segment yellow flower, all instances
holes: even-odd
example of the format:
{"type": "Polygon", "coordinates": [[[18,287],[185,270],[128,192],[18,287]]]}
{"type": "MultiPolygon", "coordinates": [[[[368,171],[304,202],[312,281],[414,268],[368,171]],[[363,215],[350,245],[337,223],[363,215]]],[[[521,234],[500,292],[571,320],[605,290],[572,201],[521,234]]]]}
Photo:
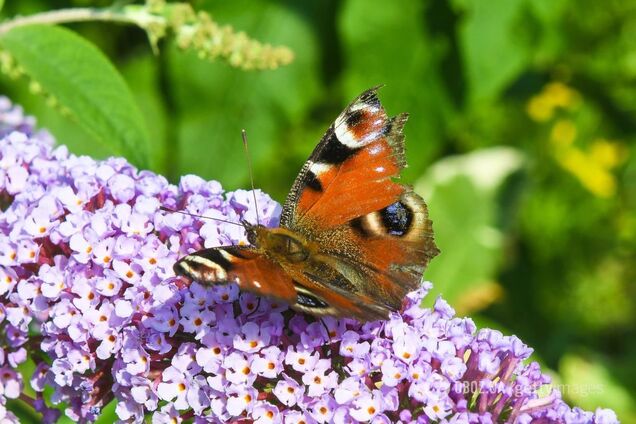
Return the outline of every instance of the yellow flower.
{"type": "Polygon", "coordinates": [[[555,146],[560,147],[565,147],[571,145],[574,141],[576,137],[577,133],[577,128],[571,120],[567,119],[561,119],[555,123],[552,129],[551,134],[551,139],[555,146]]]}
{"type": "Polygon", "coordinates": [[[526,109],[529,116],[534,120],[538,122],[545,122],[551,119],[554,112],[554,108],[542,95],[538,95],[531,98],[528,103],[526,109]]]}
{"type": "MultiPolygon", "coordinates": [[[[579,180],[583,187],[596,196],[604,198],[613,196],[616,192],[618,184],[612,170],[624,162],[628,155],[628,148],[623,144],[601,138],[594,140],[588,149],[584,150],[574,145],[578,133],[576,125],[570,118],[561,118],[556,120],[552,126],[549,137],[552,148],[552,154],[560,166],[579,180]]],[[[560,82],[552,82],[545,85],[542,91],[529,100],[526,109],[530,118],[538,122],[546,122],[552,120],[558,109],[572,109],[581,102],[580,94],[575,90],[560,82]]]]}
{"type": "Polygon", "coordinates": [[[541,92],[530,99],[526,107],[526,110],[530,118],[538,122],[546,122],[552,118],[557,108],[569,109],[575,107],[580,101],[579,93],[575,90],[560,82],[551,82],[546,85],[541,92]]]}
{"type": "Polygon", "coordinates": [[[628,150],[626,146],[620,143],[604,139],[598,139],[592,143],[590,150],[590,155],[592,159],[600,165],[608,169],[612,169],[625,162],[628,156],[628,150]]]}
{"type": "Polygon", "coordinates": [[[577,91],[560,82],[553,82],[546,85],[544,89],[544,94],[549,100],[552,105],[566,109],[577,105],[579,101],[579,95],[577,91]]]}
{"type": "Polygon", "coordinates": [[[579,176],[580,183],[597,197],[606,198],[612,197],[615,194],[617,185],[614,175],[602,168],[591,167],[579,176]]]}
{"type": "Polygon", "coordinates": [[[607,198],[612,196],[616,193],[617,183],[616,178],[611,172],[611,167],[608,167],[596,160],[593,152],[586,153],[575,147],[570,147],[557,153],[556,156],[557,160],[562,167],[576,177],[583,186],[590,192],[598,197],[607,198]]]}

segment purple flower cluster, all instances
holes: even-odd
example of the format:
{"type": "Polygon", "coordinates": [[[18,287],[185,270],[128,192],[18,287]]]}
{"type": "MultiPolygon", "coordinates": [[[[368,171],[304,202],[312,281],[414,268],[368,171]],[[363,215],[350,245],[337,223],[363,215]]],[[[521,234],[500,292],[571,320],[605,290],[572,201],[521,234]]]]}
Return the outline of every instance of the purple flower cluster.
{"type": "MultiPolygon", "coordinates": [[[[177,423],[186,420],[217,423],[308,423],[393,422],[488,423],[499,422],[618,423],[613,411],[600,409],[594,413],[568,408],[555,389],[540,397],[540,389],[550,382],[535,363],[524,363],[532,351],[518,339],[490,330],[477,331],[471,319],[454,317],[454,310],[440,298],[430,310],[419,306],[430,287],[430,282],[406,297],[403,311],[387,320],[363,324],[351,319],[317,319],[292,312],[287,306],[237,290],[235,285],[206,287],[175,277],[171,265],[184,254],[204,247],[246,243],[241,227],[159,210],[162,206],[226,220],[255,222],[255,204],[250,191],[223,192],[221,185],[192,176],[183,177],[177,187],[169,184],[163,177],[133,168],[125,160],[112,158],[102,162],[69,154],[64,146],[53,148],[51,137],[34,131],[33,124],[5,99],[0,101],[0,420],[18,421],[6,407],[7,400],[19,398],[41,413],[44,422],[55,422],[61,414],[56,406],[66,404],[65,415],[76,421],[94,421],[108,402],[115,400],[118,418],[129,422],[177,423]],[[35,363],[35,370],[26,383],[16,368],[29,359],[35,363]],[[26,395],[27,383],[37,396],[26,395]],[[43,394],[46,387],[53,388],[51,397],[43,394]]],[[[281,207],[264,194],[257,192],[259,215],[264,225],[276,225],[281,207]]]]}

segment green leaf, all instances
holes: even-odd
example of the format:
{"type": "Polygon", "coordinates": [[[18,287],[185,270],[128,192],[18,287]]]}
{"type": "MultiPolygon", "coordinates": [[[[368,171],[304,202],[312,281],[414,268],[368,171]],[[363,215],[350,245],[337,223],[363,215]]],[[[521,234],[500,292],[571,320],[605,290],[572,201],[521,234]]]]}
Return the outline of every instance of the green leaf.
{"type": "Polygon", "coordinates": [[[144,117],[145,122],[152,122],[152,126],[148,128],[152,145],[149,156],[150,169],[163,175],[167,173],[172,160],[168,151],[170,135],[170,121],[165,106],[165,100],[160,78],[161,67],[165,65],[158,62],[156,57],[150,54],[130,56],[119,68],[130,87],[134,87],[133,95],[144,117]]]}
{"type": "Polygon", "coordinates": [[[106,146],[112,154],[121,154],[140,167],[146,166],[148,161],[148,134],[141,114],[126,83],[108,59],[92,44],[67,29],[50,26],[26,26],[15,28],[0,37],[0,46],[12,55],[24,72],[61,106],[87,133],[106,146]]]}
{"type": "Polygon", "coordinates": [[[534,0],[529,5],[531,6],[537,17],[547,23],[554,24],[558,24],[558,22],[569,5],[568,0],[534,0]]]}
{"type": "Polygon", "coordinates": [[[99,416],[95,422],[95,424],[107,424],[117,422],[118,418],[116,412],[117,400],[115,399],[109,402],[108,404],[103,407],[99,416]]]}
{"type": "Polygon", "coordinates": [[[0,0],[0,12],[3,8],[4,4],[4,0],[0,0]]]}
{"type": "Polygon", "coordinates": [[[461,46],[466,68],[466,74],[470,91],[470,97],[472,101],[488,99],[499,94],[502,89],[523,71],[529,60],[532,44],[523,39],[520,31],[527,29],[528,23],[522,21],[525,4],[525,0],[465,0],[459,3],[466,8],[465,12],[467,17],[459,29],[461,46]]]}
{"type": "Polygon", "coordinates": [[[349,0],[344,3],[338,24],[342,39],[345,67],[343,75],[347,103],[364,90],[380,84],[387,84],[380,92],[380,96],[390,116],[407,111],[411,116],[405,128],[408,168],[405,172],[412,177],[419,176],[441,146],[443,139],[442,135],[450,112],[449,99],[435,67],[439,49],[425,33],[423,23],[424,3],[407,0],[386,1],[382,0],[349,0]]]}
{"type": "Polygon", "coordinates": [[[599,354],[588,357],[578,354],[571,353],[563,355],[559,363],[559,372],[563,379],[561,391],[565,400],[584,409],[593,410],[599,407],[613,409],[623,422],[634,422],[636,418],[636,400],[626,387],[622,386],[615,377],[611,368],[611,363],[606,363],[599,354]]]}
{"type": "Polygon", "coordinates": [[[503,231],[498,224],[498,215],[497,193],[506,177],[518,169],[522,163],[522,156],[514,149],[501,147],[483,150],[460,156],[452,157],[437,162],[415,186],[415,190],[423,196],[429,206],[436,242],[441,252],[431,263],[424,276],[434,284],[434,293],[427,299],[434,299],[440,292],[453,307],[461,303],[465,294],[489,287],[493,283],[502,252],[503,231]]]}
{"type": "MultiPolygon", "coordinates": [[[[252,37],[266,43],[286,45],[294,51],[295,59],[290,65],[272,71],[250,72],[240,71],[219,62],[202,61],[194,54],[173,50],[169,51],[170,77],[176,112],[171,117],[176,132],[177,148],[176,176],[191,173],[218,180],[228,189],[248,188],[248,168],[241,140],[241,129],[246,129],[250,144],[250,152],[253,158],[256,185],[271,191],[271,183],[287,179],[280,174],[288,168],[280,164],[289,149],[305,140],[294,139],[291,129],[304,121],[319,93],[317,83],[318,79],[317,43],[307,22],[281,4],[265,2],[233,1],[209,2],[209,10],[219,22],[228,23],[252,37]]],[[[289,179],[284,185],[286,191],[292,183],[289,179]]]]}

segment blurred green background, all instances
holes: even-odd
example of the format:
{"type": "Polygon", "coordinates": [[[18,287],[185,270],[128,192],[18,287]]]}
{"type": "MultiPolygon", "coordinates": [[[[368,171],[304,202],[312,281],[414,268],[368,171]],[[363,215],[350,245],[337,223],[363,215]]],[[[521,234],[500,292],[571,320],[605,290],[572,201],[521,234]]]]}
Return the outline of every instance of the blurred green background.
{"type": "MultiPolygon", "coordinates": [[[[210,63],[163,41],[158,55],[153,54],[142,29],[102,23],[86,23],[67,26],[96,44],[123,74],[145,116],[152,138],[152,169],[175,181],[187,172],[220,181],[226,189],[248,188],[248,171],[240,139],[241,128],[248,130],[256,184],[282,203],[300,167],[331,122],[348,102],[368,87],[386,84],[379,94],[389,113],[410,112],[406,133],[409,166],[403,178],[427,199],[441,252],[425,275],[462,315],[471,315],[479,324],[517,335],[535,349],[536,359],[554,374],[569,403],[593,410],[598,406],[614,408],[624,423],[636,422],[636,154],[636,1],[561,0],[442,0],[204,1],[190,1],[195,10],[207,10],[218,23],[232,25],[260,41],[290,47],[296,56],[292,64],[273,71],[244,72],[221,62],[210,63]]],[[[30,90],[28,84],[0,77],[0,91],[22,105],[72,151],[100,158],[110,153],[30,90]]],[[[110,2],[88,1],[7,0],[1,17],[73,6],[108,6],[110,2]]]]}

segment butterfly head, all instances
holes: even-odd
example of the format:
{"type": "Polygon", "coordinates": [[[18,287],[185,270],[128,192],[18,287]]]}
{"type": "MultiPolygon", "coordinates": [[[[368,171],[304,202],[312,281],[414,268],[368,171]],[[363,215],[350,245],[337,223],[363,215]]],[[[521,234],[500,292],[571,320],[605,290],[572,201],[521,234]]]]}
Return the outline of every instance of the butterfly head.
{"type": "Polygon", "coordinates": [[[259,244],[259,235],[265,227],[259,224],[251,224],[245,220],[241,220],[240,223],[244,227],[249,244],[257,248],[259,244]]]}

